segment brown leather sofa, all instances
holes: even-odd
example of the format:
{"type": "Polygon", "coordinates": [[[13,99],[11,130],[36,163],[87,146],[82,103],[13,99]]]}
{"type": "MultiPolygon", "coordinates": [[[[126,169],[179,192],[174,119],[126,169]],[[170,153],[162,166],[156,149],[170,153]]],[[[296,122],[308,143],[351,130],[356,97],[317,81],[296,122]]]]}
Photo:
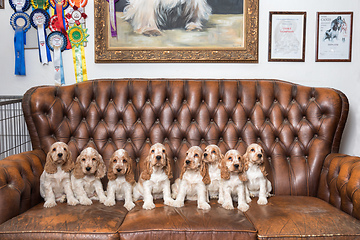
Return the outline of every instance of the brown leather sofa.
{"type": "MultiPolygon", "coordinates": [[[[178,80],[122,79],[118,80],[95,80],[63,87],[45,86],[31,88],[23,97],[23,107],[34,150],[9,157],[0,161],[0,239],[208,239],[360,239],[360,158],[338,153],[341,138],[349,110],[348,100],[342,92],[333,89],[307,87],[276,80],[178,80]],[[254,198],[247,212],[243,213],[238,210],[225,210],[215,200],[211,201],[211,211],[198,210],[194,202],[187,201],[182,209],[164,206],[162,201],[157,201],[155,210],[142,210],[142,201],[136,202],[136,207],[129,212],[123,207],[123,201],[112,207],[107,207],[95,201],[91,206],[69,206],[65,203],[46,210],[39,192],[39,180],[50,145],[56,141],[67,142],[75,158],[87,146],[96,147],[103,156],[106,163],[117,148],[125,148],[137,163],[136,178],[140,174],[142,164],[152,144],[160,142],[165,145],[173,160],[174,180],[178,177],[185,152],[191,145],[198,145],[203,148],[209,144],[218,144],[223,152],[229,149],[237,149],[243,153],[248,145],[254,142],[262,145],[266,153],[266,167],[269,179],[272,183],[274,196],[270,197],[267,205],[259,206],[254,198]]],[[[102,182],[106,189],[107,179],[102,182]]]]}

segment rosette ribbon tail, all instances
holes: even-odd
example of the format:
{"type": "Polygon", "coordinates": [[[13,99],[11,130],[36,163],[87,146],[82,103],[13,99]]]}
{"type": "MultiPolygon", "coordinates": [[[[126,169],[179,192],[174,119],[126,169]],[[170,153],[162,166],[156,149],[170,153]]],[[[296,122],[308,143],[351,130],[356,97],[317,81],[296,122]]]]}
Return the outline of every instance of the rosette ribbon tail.
{"type": "Polygon", "coordinates": [[[46,32],[43,24],[37,26],[37,34],[38,38],[39,54],[40,60],[43,65],[48,64],[51,60],[50,50],[48,48],[46,44],[46,32]]]}
{"type": "Polygon", "coordinates": [[[117,37],[117,30],[116,17],[115,4],[115,0],[109,0],[109,13],[111,33],[112,38],[113,37],[117,37]]]}
{"type": "Polygon", "coordinates": [[[75,78],[77,83],[80,82],[87,81],[87,73],[85,55],[84,46],[82,45],[76,45],[78,46],[73,46],[72,50],[73,54],[73,59],[75,74],[75,78]]]}
{"type": "Polygon", "coordinates": [[[53,60],[55,72],[55,85],[65,85],[64,72],[63,68],[62,57],[61,48],[59,47],[54,47],[54,58],[53,60]]]}
{"type": "Polygon", "coordinates": [[[24,32],[22,27],[17,27],[15,30],[14,42],[15,56],[15,75],[26,75],[25,64],[25,55],[24,51],[25,37],[25,32],[24,32]]]}
{"type": "Polygon", "coordinates": [[[60,30],[66,37],[67,38],[67,42],[66,49],[71,49],[71,44],[68,37],[66,29],[65,19],[64,16],[63,5],[61,4],[56,3],[56,13],[58,18],[58,22],[60,30]]]}

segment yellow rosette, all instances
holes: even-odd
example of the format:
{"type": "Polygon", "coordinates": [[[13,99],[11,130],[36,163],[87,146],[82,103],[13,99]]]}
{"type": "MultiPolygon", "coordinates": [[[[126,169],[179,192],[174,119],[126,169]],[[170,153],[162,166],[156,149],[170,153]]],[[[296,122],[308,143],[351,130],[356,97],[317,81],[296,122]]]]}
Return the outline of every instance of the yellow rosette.
{"type": "Polygon", "coordinates": [[[74,26],[69,27],[69,29],[67,30],[70,42],[72,46],[73,58],[75,73],[76,82],[88,81],[87,80],[87,75],[86,64],[84,47],[84,43],[87,42],[87,37],[89,36],[87,33],[87,29],[82,28],[82,26],[78,26],[74,25],[74,26]]]}

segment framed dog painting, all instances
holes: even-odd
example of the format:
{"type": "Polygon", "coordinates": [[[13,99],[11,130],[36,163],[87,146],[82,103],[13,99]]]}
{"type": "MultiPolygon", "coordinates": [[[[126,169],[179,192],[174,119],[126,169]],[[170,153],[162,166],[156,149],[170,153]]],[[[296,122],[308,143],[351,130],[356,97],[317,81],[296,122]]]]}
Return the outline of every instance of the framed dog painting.
{"type": "Polygon", "coordinates": [[[317,17],[318,26],[317,31],[317,39],[316,62],[351,62],[352,42],[352,34],[353,16],[353,12],[318,12],[317,17]]]}
{"type": "Polygon", "coordinates": [[[124,0],[95,0],[95,62],[99,63],[104,62],[247,62],[251,63],[258,62],[258,22],[259,0],[124,0]]]}

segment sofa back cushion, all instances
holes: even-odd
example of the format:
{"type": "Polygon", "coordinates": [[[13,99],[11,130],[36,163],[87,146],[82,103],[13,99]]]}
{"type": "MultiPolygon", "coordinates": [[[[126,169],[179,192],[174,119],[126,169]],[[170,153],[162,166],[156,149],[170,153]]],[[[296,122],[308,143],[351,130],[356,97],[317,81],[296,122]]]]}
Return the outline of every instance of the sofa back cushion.
{"type": "Polygon", "coordinates": [[[178,178],[185,153],[191,146],[198,145],[204,149],[209,144],[218,144],[224,154],[228,149],[238,149],[241,153],[245,152],[247,146],[252,143],[257,143],[263,146],[266,154],[266,169],[276,195],[305,195],[316,196],[320,172],[325,158],[329,153],[338,151],[340,140],[347,117],[348,102],[344,94],[336,90],[325,88],[312,88],[276,80],[189,80],[111,79],[90,81],[68,86],[47,86],[31,88],[24,96],[23,106],[34,149],[41,149],[46,153],[53,142],[58,141],[67,142],[75,158],[86,146],[93,146],[102,154],[106,164],[114,151],[119,148],[125,148],[137,164],[136,177],[142,170],[142,163],[146,157],[152,144],[160,142],[165,145],[169,155],[173,159],[174,179],[178,178]]]}

